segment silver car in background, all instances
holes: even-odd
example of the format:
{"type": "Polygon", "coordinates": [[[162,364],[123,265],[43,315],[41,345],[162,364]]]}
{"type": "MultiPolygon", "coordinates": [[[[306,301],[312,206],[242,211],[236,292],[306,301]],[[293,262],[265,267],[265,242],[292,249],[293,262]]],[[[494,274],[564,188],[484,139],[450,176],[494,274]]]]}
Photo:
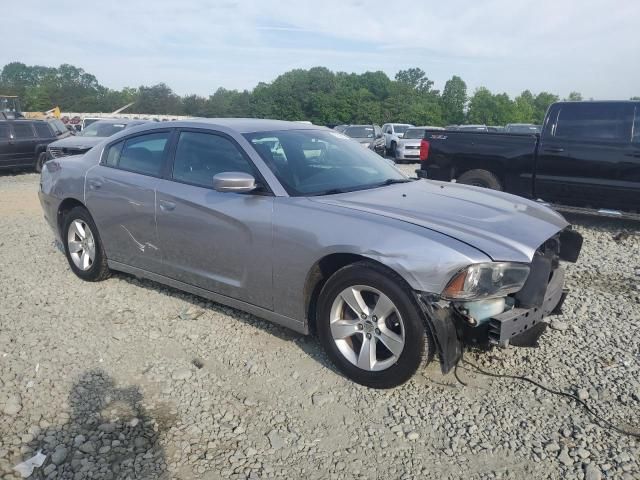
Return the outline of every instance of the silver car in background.
{"type": "Polygon", "coordinates": [[[399,139],[395,151],[394,160],[398,163],[409,163],[418,162],[420,158],[420,144],[426,130],[445,130],[441,127],[423,126],[408,128],[404,133],[403,138],[399,139]]]}
{"type": "Polygon", "coordinates": [[[42,171],[39,195],[45,218],[63,247],[72,272],[86,281],[105,280],[113,269],[149,279],[253,314],[305,334],[316,333],[328,356],[347,377],[369,387],[390,388],[408,380],[423,362],[439,356],[443,371],[449,371],[460,358],[465,344],[532,344],[544,332],[544,317],[558,310],[565,295],[560,259],[576,261],[582,240],[559,214],[537,203],[497,191],[456,184],[409,179],[381,157],[338,132],[313,125],[259,119],[211,119],[148,124],[120,131],[83,155],[50,160],[42,171]]]}

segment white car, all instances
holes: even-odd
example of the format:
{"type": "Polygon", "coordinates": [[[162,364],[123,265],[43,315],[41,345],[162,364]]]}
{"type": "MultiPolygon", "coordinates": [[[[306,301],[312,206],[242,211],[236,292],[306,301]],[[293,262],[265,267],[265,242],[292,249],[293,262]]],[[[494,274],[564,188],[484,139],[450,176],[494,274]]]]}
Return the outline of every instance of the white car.
{"type": "Polygon", "coordinates": [[[408,128],[413,127],[413,125],[409,124],[392,123],[384,124],[382,128],[385,139],[385,148],[387,156],[395,157],[395,151],[398,144],[399,139],[403,138],[404,134],[408,128]]]}

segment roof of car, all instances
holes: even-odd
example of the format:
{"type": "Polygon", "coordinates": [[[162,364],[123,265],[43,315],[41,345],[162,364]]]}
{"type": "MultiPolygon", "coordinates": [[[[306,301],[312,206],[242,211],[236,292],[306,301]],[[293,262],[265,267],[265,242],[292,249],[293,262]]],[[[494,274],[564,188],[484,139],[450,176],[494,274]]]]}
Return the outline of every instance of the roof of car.
{"type": "Polygon", "coordinates": [[[294,130],[325,129],[327,128],[322,126],[289,121],[249,118],[192,118],[194,119],[161,122],[154,125],[159,128],[177,126],[192,127],[200,125],[204,125],[212,127],[222,127],[236,131],[240,133],[246,133],[263,132],[283,130],[294,130]]]}
{"type": "Polygon", "coordinates": [[[139,124],[152,122],[149,120],[138,119],[122,118],[101,118],[97,121],[93,123],[125,124],[135,123],[139,124]]]}

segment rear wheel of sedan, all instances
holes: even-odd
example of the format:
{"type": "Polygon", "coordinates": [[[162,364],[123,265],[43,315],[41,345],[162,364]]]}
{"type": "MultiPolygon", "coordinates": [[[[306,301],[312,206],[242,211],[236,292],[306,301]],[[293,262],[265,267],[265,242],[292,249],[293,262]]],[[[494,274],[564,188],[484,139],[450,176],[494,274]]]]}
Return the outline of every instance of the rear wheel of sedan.
{"type": "Polygon", "coordinates": [[[75,207],[65,216],[62,233],[66,257],[73,272],[82,279],[88,281],[98,281],[106,279],[110,273],[107,263],[107,259],[95,224],[89,212],[83,207],[75,207]]]}
{"type": "Polygon", "coordinates": [[[342,373],[357,383],[374,388],[392,388],[409,380],[424,361],[431,361],[434,351],[432,337],[425,327],[421,313],[409,287],[399,276],[379,265],[365,261],[349,265],[337,271],[325,284],[319,296],[317,326],[319,338],[329,357],[342,373]]]}

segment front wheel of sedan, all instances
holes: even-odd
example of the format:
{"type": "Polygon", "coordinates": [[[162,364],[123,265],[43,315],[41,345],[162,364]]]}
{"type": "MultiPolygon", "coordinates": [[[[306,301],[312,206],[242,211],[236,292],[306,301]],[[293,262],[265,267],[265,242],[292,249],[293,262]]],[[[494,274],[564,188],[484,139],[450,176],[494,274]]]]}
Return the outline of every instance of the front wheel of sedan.
{"type": "Polygon", "coordinates": [[[66,256],[72,270],[80,278],[87,281],[98,281],[106,279],[110,273],[105,255],[96,226],[89,212],[84,207],[75,207],[65,216],[62,233],[66,256]]]}
{"type": "Polygon", "coordinates": [[[363,385],[375,388],[392,388],[409,380],[424,361],[430,361],[434,350],[431,335],[425,328],[422,316],[410,289],[399,276],[376,264],[368,262],[358,262],[338,270],[325,284],[318,300],[318,313],[317,324],[320,341],[333,363],[350,379],[363,385]]]}

